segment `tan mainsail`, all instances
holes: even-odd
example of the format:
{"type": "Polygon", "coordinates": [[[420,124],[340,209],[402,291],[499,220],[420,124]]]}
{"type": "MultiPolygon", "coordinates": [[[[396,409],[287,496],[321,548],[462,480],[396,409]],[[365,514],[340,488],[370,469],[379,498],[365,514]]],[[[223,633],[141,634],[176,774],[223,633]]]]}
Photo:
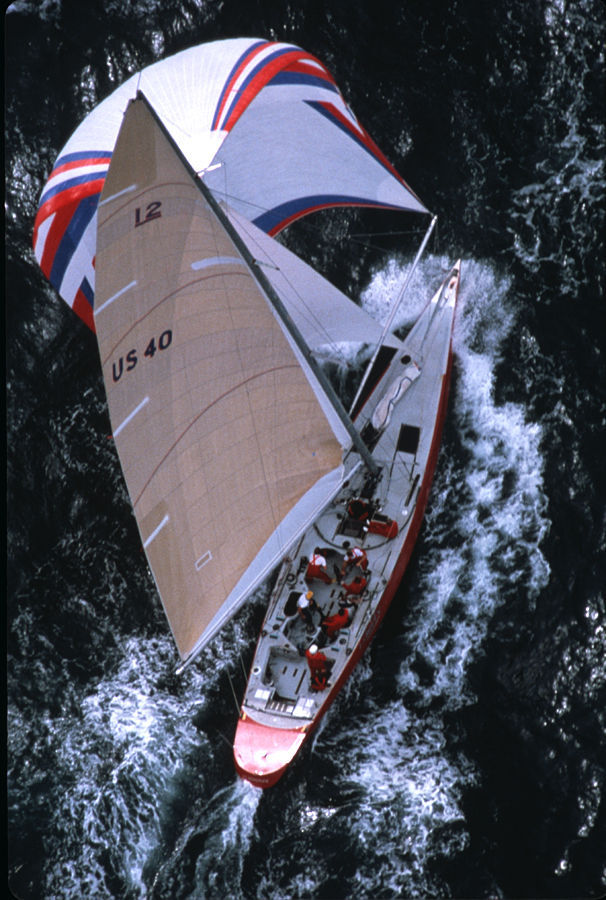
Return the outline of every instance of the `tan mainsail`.
{"type": "Polygon", "coordinates": [[[225,619],[224,606],[237,607],[275,549],[256,570],[253,562],[267,542],[287,541],[292,531],[282,525],[294,506],[313,494],[313,503],[323,505],[335,491],[335,472],[340,473],[347,436],[325,414],[327,403],[239,251],[142,98],[128,105],[99,206],[96,266],[95,321],[114,437],[147,556],[182,659],[210,638],[225,619]]]}

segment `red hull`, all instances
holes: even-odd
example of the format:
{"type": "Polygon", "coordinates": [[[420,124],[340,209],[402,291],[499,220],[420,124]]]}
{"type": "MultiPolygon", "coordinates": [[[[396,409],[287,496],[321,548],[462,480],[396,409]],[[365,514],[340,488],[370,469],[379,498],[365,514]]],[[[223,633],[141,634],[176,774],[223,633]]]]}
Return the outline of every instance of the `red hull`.
{"type": "Polygon", "coordinates": [[[256,786],[266,788],[275,785],[319,723],[373,638],[387,610],[404,575],[420,530],[437,461],[447,407],[452,367],[452,347],[450,346],[447,370],[443,382],[434,432],[425,472],[411,524],[398,559],[376,609],[363,635],[338,679],[331,688],[322,706],[311,723],[299,729],[280,729],[266,726],[253,720],[248,713],[241,712],[234,741],[234,761],[239,775],[256,786]]]}

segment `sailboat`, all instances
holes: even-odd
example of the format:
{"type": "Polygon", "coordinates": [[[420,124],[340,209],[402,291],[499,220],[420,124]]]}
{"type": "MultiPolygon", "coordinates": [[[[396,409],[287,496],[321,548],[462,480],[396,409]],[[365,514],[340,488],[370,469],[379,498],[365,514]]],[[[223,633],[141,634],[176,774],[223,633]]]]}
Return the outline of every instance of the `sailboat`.
{"type": "MultiPolygon", "coordinates": [[[[391,332],[397,304],[383,327],[274,238],[289,222],[318,208],[345,205],[374,206],[429,214],[350,112],[331,75],[319,61],[294,45],[238,38],[190,49],[139,72],[90,113],[60,154],[41,197],[34,233],[34,253],[51,283],[96,333],[113,435],[145,553],[180,656],[180,670],[194,660],[270,576],[275,578],[241,706],[234,741],[235,770],[260,788],[274,786],[312,734],[373,637],[402,578],[420,528],[438,453],[452,365],[452,333],[461,267],[455,264],[403,341],[391,332]],[[317,358],[317,351],[346,341],[375,347],[351,409],[346,409],[317,358]]],[[[436,219],[432,218],[414,263],[421,257],[436,219]]]]}

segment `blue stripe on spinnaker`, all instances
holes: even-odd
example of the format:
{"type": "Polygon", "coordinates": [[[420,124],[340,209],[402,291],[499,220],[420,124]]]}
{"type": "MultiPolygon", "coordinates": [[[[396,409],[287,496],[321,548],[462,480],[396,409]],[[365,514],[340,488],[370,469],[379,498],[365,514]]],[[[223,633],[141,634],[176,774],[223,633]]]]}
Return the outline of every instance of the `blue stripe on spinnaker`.
{"type": "Polygon", "coordinates": [[[290,72],[286,70],[282,70],[273,77],[267,84],[272,85],[284,84],[297,85],[306,84],[310,86],[326,89],[338,94],[340,93],[337,87],[332,83],[324,78],[310,74],[295,72],[290,72]]]}
{"type": "Polygon", "coordinates": [[[105,178],[106,172],[102,171],[94,172],[63,181],[58,185],[47,190],[41,196],[39,205],[41,206],[51,198],[71,188],[93,181],[105,178]]]}
{"type": "Polygon", "coordinates": [[[98,202],[98,195],[92,195],[84,198],[78,205],[69,223],[59,244],[53,261],[49,281],[59,290],[66,270],[86,228],[97,210],[98,202]]]}
{"type": "Polygon", "coordinates": [[[94,302],[94,291],[87,278],[85,277],[82,281],[80,286],[80,290],[92,307],[94,302]]]}
{"type": "Polygon", "coordinates": [[[266,211],[252,221],[253,223],[267,233],[272,233],[278,228],[282,227],[290,221],[307,213],[315,210],[333,206],[370,206],[391,209],[400,209],[400,207],[371,199],[347,195],[312,195],[298,198],[286,202],[266,211]]]}

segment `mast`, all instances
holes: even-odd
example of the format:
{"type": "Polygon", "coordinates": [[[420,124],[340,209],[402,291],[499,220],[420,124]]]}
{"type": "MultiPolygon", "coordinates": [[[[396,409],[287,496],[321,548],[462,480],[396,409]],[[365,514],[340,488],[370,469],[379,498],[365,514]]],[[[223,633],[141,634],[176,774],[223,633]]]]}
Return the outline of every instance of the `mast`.
{"type": "Polygon", "coordinates": [[[314,358],[300,332],[269,281],[255,260],[238,233],[209,189],[193,169],[143,93],[139,90],[136,97],[143,101],[197,185],[203,196],[242,255],[250,270],[280,318],[320,384],[351,439],[354,446],[373,476],[378,476],[379,468],[328,379],[314,358]]]}
{"type": "Polygon", "coordinates": [[[367,367],[353,402],[351,408],[355,409],[364,387],[372,370],[387,334],[389,331],[417,265],[425,249],[437,220],[437,216],[433,216],[411,267],[408,273],[403,286],[397,299],[384,326],[382,334],[374,353],[367,367]]]}

